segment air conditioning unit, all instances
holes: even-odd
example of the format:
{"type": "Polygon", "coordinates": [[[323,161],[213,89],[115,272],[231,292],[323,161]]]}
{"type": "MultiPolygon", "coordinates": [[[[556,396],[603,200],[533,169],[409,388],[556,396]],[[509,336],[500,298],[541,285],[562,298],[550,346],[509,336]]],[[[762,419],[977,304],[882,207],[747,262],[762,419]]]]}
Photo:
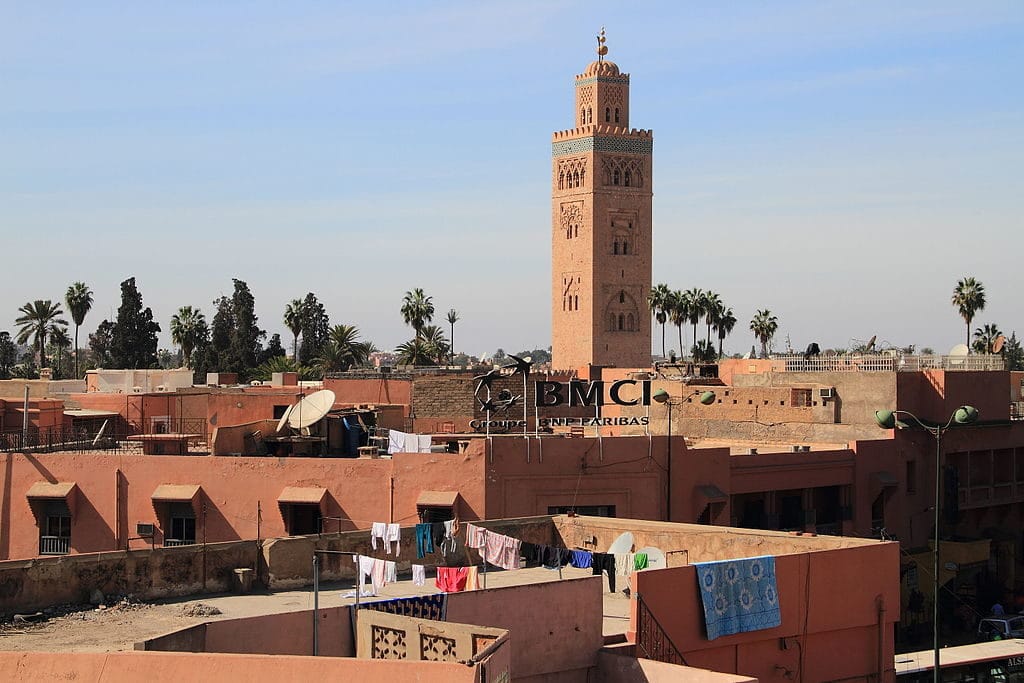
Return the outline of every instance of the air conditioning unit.
{"type": "Polygon", "coordinates": [[[384,375],[385,374],[391,374],[392,370],[392,366],[388,365],[380,365],[379,370],[380,374],[384,375]]]}
{"type": "Polygon", "coordinates": [[[136,532],[138,536],[143,537],[152,537],[155,533],[155,525],[152,523],[137,523],[136,528],[136,532]]]}
{"type": "Polygon", "coordinates": [[[819,388],[819,394],[820,398],[825,399],[831,399],[835,397],[835,389],[831,387],[825,388],[819,388]]]}

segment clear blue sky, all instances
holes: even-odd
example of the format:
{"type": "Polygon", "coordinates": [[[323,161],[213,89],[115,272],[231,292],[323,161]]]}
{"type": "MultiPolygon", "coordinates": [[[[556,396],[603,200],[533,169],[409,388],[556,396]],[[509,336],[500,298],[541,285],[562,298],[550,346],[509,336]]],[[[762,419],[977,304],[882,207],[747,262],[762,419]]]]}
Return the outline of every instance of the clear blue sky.
{"type": "Polygon", "coordinates": [[[69,282],[83,279],[96,293],[82,337],[117,309],[120,280],[133,275],[167,335],[170,317],[181,305],[199,306],[212,318],[212,298],[230,292],[232,276],[249,282],[262,327],[289,338],[280,319],[286,302],[313,290],[326,305],[332,321],[355,324],[382,349],[411,337],[397,313],[404,291],[420,286],[433,296],[440,320],[450,307],[461,312],[455,346],[470,353],[550,345],[550,133],[573,124],[573,77],[593,59],[594,35],[605,24],[611,59],[632,75],[632,125],[655,129],[654,282],[717,290],[740,321],[725,349],[747,351],[753,340],[746,326],[756,308],[770,308],[781,320],[776,344],[839,346],[877,334],[880,340],[947,350],[966,333],[949,300],[956,279],[970,273],[986,284],[989,304],[976,321],[1024,333],[1021,278],[1024,241],[1024,2],[1005,2],[610,3],[541,1],[469,2],[340,3],[336,2],[8,3],[0,5],[0,244],[3,254],[0,329],[12,329],[17,307],[33,298],[61,299],[69,282]]]}

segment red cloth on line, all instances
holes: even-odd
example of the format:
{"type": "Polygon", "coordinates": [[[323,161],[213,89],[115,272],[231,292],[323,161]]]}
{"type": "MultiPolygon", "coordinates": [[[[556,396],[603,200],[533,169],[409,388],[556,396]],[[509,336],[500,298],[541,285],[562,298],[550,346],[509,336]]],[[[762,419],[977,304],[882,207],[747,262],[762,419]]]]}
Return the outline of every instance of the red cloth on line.
{"type": "Polygon", "coordinates": [[[440,590],[447,593],[454,592],[461,592],[466,589],[467,577],[467,567],[437,567],[437,572],[435,582],[436,587],[440,590]]]}

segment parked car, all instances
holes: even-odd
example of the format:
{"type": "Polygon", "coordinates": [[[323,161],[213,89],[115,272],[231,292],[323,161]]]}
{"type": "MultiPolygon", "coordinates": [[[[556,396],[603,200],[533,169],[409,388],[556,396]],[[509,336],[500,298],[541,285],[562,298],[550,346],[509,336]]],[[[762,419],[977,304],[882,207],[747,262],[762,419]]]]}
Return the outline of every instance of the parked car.
{"type": "Polygon", "coordinates": [[[978,639],[984,641],[1012,638],[1024,638],[1024,616],[1002,616],[982,618],[979,623],[977,631],[978,639]]]}

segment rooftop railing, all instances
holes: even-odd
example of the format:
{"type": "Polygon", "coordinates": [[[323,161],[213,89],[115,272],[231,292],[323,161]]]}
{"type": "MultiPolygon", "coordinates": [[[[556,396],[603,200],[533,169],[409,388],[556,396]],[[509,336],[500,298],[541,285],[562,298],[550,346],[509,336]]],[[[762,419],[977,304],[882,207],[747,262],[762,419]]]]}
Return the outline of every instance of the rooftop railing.
{"type": "Polygon", "coordinates": [[[965,356],[927,355],[884,354],[862,354],[820,355],[805,359],[802,354],[771,354],[771,372],[884,372],[919,371],[931,369],[950,371],[997,371],[1004,370],[1006,366],[1004,358],[1000,355],[992,354],[974,354],[965,356]]]}

